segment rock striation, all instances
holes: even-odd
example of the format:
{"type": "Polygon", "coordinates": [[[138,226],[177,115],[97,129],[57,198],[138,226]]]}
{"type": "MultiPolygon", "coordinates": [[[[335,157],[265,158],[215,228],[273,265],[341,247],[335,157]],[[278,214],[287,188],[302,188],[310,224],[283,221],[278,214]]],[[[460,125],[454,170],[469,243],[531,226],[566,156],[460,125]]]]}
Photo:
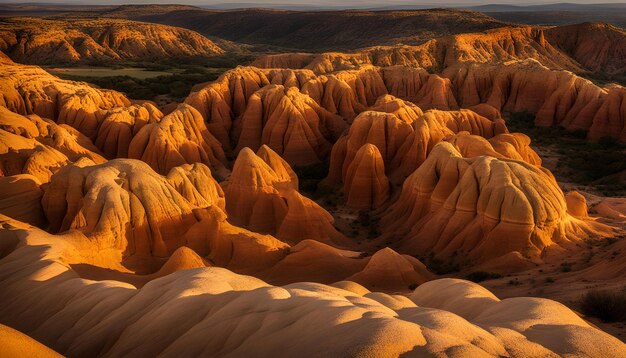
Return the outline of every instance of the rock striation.
{"type": "Polygon", "coordinates": [[[344,192],[346,196],[346,204],[350,207],[362,210],[367,210],[379,208],[385,203],[389,196],[389,182],[385,174],[384,162],[380,153],[376,146],[372,144],[365,144],[357,152],[354,159],[348,168],[344,183],[344,192]]]}
{"type": "Polygon", "coordinates": [[[540,257],[546,248],[553,246],[567,247],[569,243],[588,238],[610,236],[612,228],[568,214],[568,206],[565,198],[552,175],[545,169],[525,162],[484,156],[464,158],[454,146],[446,141],[436,145],[425,162],[404,182],[401,194],[381,220],[388,237],[398,238],[397,246],[400,252],[419,255],[426,255],[431,252],[440,259],[451,260],[464,264],[488,261],[515,251],[528,259],[540,257]]]}
{"type": "Polygon", "coordinates": [[[7,176],[21,174],[28,174],[34,176],[40,184],[50,182],[50,177],[63,166],[83,158],[87,159],[95,163],[101,163],[105,161],[91,141],[73,128],[66,125],[58,125],[50,120],[44,119],[34,114],[25,116],[13,112],[0,105],[0,175],[7,176]]]}
{"type": "Polygon", "coordinates": [[[568,55],[579,63],[586,69],[592,72],[609,75],[616,75],[623,74],[626,69],[625,62],[626,34],[623,29],[604,23],[585,23],[581,24],[555,27],[545,30],[545,38],[557,48],[568,54],[568,55]]]}
{"type": "Polygon", "coordinates": [[[324,160],[331,148],[331,143],[345,130],[346,124],[342,118],[324,109],[310,97],[301,93],[297,87],[287,87],[280,85],[269,85],[256,92],[249,98],[246,109],[238,123],[241,127],[236,152],[247,146],[255,151],[263,144],[267,145],[292,165],[304,166],[319,163],[324,160]]]}
{"type": "MultiPolygon", "coordinates": [[[[491,138],[498,134],[507,132],[506,126],[501,119],[493,121],[483,117],[470,110],[449,111],[429,110],[418,117],[416,112],[406,118],[408,122],[402,120],[393,113],[389,113],[369,111],[363,112],[355,119],[348,132],[337,141],[331,153],[329,173],[324,182],[329,185],[343,182],[358,150],[367,143],[375,145],[379,150],[388,174],[393,181],[402,181],[424,162],[434,145],[446,138],[460,132],[468,132],[486,138],[491,138]]],[[[380,105],[376,107],[383,109],[380,105]]]]}
{"type": "Polygon", "coordinates": [[[225,176],[226,157],[220,144],[207,128],[202,117],[199,112],[189,105],[181,104],[176,110],[164,117],[160,121],[143,126],[131,140],[128,151],[128,157],[144,161],[159,173],[166,174],[173,168],[185,164],[203,163],[209,166],[218,175],[225,176]]]}
{"type": "MultiPolygon", "coordinates": [[[[43,196],[42,205],[52,233],[71,231],[77,232],[98,243],[99,250],[110,253],[117,261],[132,260],[137,257],[169,257],[180,247],[186,246],[221,266],[236,267],[243,264],[247,268],[253,266],[244,262],[254,259],[259,266],[268,265],[282,256],[281,251],[286,245],[272,237],[257,235],[228,224],[223,210],[223,193],[211,177],[208,169],[200,164],[173,169],[167,178],[155,173],[145,162],[129,159],[115,159],[99,165],[91,165],[82,161],[62,169],[54,176],[43,196]],[[83,183],[78,186],[72,183],[83,183]]],[[[138,272],[150,272],[150,266],[137,267],[138,272]]]]}
{"type": "Polygon", "coordinates": [[[261,157],[248,148],[243,148],[236,159],[231,176],[223,186],[226,199],[226,210],[232,223],[255,232],[274,235],[279,239],[291,243],[296,243],[307,239],[311,239],[340,246],[349,245],[349,241],[333,227],[333,217],[325,210],[313,201],[301,195],[297,190],[297,183],[292,178],[288,164],[276,160],[277,154],[265,145],[259,150],[261,157]],[[265,158],[271,159],[266,163],[265,158]]]}

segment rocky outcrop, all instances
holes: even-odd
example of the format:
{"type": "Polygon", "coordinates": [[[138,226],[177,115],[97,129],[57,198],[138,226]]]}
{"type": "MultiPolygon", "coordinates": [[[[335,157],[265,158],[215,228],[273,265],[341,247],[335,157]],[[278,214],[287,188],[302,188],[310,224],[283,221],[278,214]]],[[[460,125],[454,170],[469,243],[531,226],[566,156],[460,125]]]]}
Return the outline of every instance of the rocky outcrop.
{"type": "Polygon", "coordinates": [[[247,146],[255,151],[263,144],[268,146],[291,164],[304,166],[319,163],[326,157],[331,147],[331,143],[342,133],[346,126],[342,118],[329,112],[320,106],[310,97],[301,93],[297,87],[291,87],[287,88],[281,85],[269,85],[256,92],[249,98],[247,106],[239,121],[240,131],[236,152],[247,146]]]}
{"type": "Polygon", "coordinates": [[[571,130],[584,130],[589,132],[589,139],[596,140],[608,135],[625,142],[624,115],[619,104],[624,96],[623,86],[612,85],[601,88],[571,72],[593,71],[601,75],[612,75],[624,71],[624,33],[610,25],[585,24],[550,29],[529,28],[503,28],[480,33],[456,35],[432,40],[418,46],[375,47],[353,54],[329,53],[307,56],[298,53],[298,61],[288,60],[289,54],[272,57],[270,62],[258,58],[256,65],[285,63],[294,68],[305,68],[326,76],[380,66],[380,74],[388,93],[413,103],[422,108],[449,109],[470,108],[484,103],[502,112],[528,112],[536,114],[536,124],[542,126],[559,125],[571,130]]]}
{"type": "Polygon", "coordinates": [[[35,176],[40,183],[47,183],[55,172],[65,165],[84,157],[96,163],[101,163],[105,161],[90,140],[71,127],[64,125],[58,125],[51,121],[43,119],[36,115],[23,116],[12,112],[5,108],[0,106],[0,173],[5,176],[21,174],[29,174],[35,176]]]}
{"type": "Polygon", "coordinates": [[[223,53],[223,50],[210,40],[195,32],[177,27],[117,19],[63,19],[9,18],[0,22],[0,50],[19,63],[43,65],[58,64],[74,64],[78,63],[95,64],[125,60],[144,61],[196,57],[208,57],[223,53]]]}
{"type": "Polygon", "coordinates": [[[166,177],[167,181],[192,205],[198,207],[206,207],[214,205],[225,211],[225,202],[223,190],[217,181],[212,177],[210,169],[205,165],[201,163],[195,163],[193,164],[186,164],[172,168],[166,177]]]}
{"type": "Polygon", "coordinates": [[[455,95],[459,104],[463,107],[470,107],[481,103],[485,103],[503,112],[528,112],[536,114],[535,124],[541,126],[559,125],[570,130],[588,130],[590,139],[598,139],[604,136],[612,136],[622,141],[626,140],[623,119],[626,115],[619,104],[626,93],[622,86],[612,85],[602,88],[585,79],[578,77],[570,72],[550,70],[533,60],[514,62],[502,65],[475,65],[449,68],[442,74],[451,80],[455,88],[455,95]]]}
{"type": "MultiPolygon", "coordinates": [[[[281,249],[286,245],[273,238],[254,234],[227,224],[225,215],[220,208],[221,192],[204,166],[174,168],[167,179],[157,174],[146,164],[140,161],[128,159],[116,159],[100,165],[83,166],[81,162],[64,168],[55,175],[43,197],[42,204],[52,232],[64,232],[68,230],[79,233],[96,242],[99,249],[111,255],[108,260],[119,263],[123,259],[132,261],[134,257],[168,257],[181,246],[186,246],[222,266],[240,268],[242,264],[247,268],[268,265],[282,256],[281,249]],[[210,181],[194,181],[194,177],[210,181]],[[256,264],[244,263],[248,260],[254,260],[256,264]],[[83,183],[78,186],[71,183],[83,183]]],[[[150,272],[150,266],[137,267],[138,272],[150,272]]]]}
{"type": "Polygon", "coordinates": [[[174,167],[185,164],[202,163],[210,166],[217,175],[225,176],[226,157],[220,144],[213,136],[207,128],[202,117],[199,112],[189,105],[181,104],[178,108],[160,121],[143,126],[133,138],[129,146],[128,157],[141,160],[147,163],[158,173],[166,174],[174,167]]]}
{"type": "Polygon", "coordinates": [[[411,124],[403,121],[391,113],[368,111],[361,113],[354,121],[348,132],[337,141],[333,148],[331,155],[329,172],[326,182],[330,184],[345,182],[348,171],[358,152],[365,144],[371,144],[375,145],[386,166],[392,166],[391,162],[410,135],[413,131],[411,124]]]}
{"type": "Polygon", "coordinates": [[[128,151],[128,146],[132,138],[145,124],[156,122],[162,117],[162,113],[149,102],[133,103],[121,93],[113,91],[94,88],[84,83],[62,80],[51,75],[38,67],[20,65],[12,63],[0,68],[0,105],[15,113],[23,115],[35,114],[43,118],[52,120],[59,124],[65,124],[74,128],[94,142],[105,155],[112,157],[125,156],[128,151]]]}
{"type": "Polygon", "coordinates": [[[283,183],[287,183],[289,187],[298,190],[299,186],[299,180],[296,174],[285,160],[270,148],[266,145],[263,145],[257,150],[256,155],[264,161],[273,171],[276,175],[279,181],[283,183]]]}
{"type": "Polygon", "coordinates": [[[439,109],[443,110],[456,109],[459,107],[455,97],[453,84],[449,79],[436,75],[431,74],[421,68],[416,68],[404,66],[392,66],[380,68],[388,93],[411,102],[424,109],[439,109]]]}
{"type": "Polygon", "coordinates": [[[464,131],[486,138],[490,138],[498,134],[508,132],[502,119],[492,121],[469,110],[449,111],[430,110],[413,120],[414,116],[408,116],[410,123],[400,120],[395,114],[369,111],[361,113],[355,120],[347,133],[336,142],[331,153],[329,175],[325,180],[326,184],[345,182],[346,173],[358,150],[366,143],[374,144],[381,153],[387,172],[392,180],[400,182],[422,164],[436,143],[452,135],[464,131]]]}
{"type": "Polygon", "coordinates": [[[392,290],[398,287],[406,287],[410,289],[414,286],[418,286],[430,280],[434,279],[434,275],[428,271],[425,265],[415,258],[407,255],[401,255],[389,248],[385,248],[378,251],[371,256],[366,265],[362,270],[346,279],[346,281],[353,281],[365,286],[372,290],[392,290]]]}
{"type": "Polygon", "coordinates": [[[586,198],[583,195],[576,191],[569,191],[565,196],[567,208],[568,213],[573,216],[579,218],[583,218],[583,219],[588,217],[588,211],[586,198]]]}
{"type": "Polygon", "coordinates": [[[591,221],[580,220],[569,215],[565,198],[551,174],[545,169],[523,162],[484,156],[465,159],[450,143],[444,142],[436,145],[428,158],[404,183],[398,199],[386,213],[381,222],[390,237],[396,237],[399,252],[422,255],[432,252],[441,259],[452,260],[465,264],[472,262],[484,262],[512,252],[518,252],[526,258],[538,258],[547,247],[555,245],[566,247],[568,243],[591,237],[611,236],[612,229],[591,221]]]}
{"type": "MultiPolygon", "coordinates": [[[[346,125],[342,122],[350,122],[359,113],[369,106],[373,105],[379,96],[386,94],[384,83],[376,68],[365,68],[358,71],[348,71],[325,76],[315,76],[311,70],[297,70],[259,69],[252,67],[239,67],[227,72],[216,81],[190,94],[185,102],[198,110],[206,120],[208,128],[222,144],[227,153],[239,143],[239,149],[249,145],[255,147],[260,144],[266,144],[280,152],[281,148],[269,143],[269,139],[272,131],[264,125],[273,116],[275,122],[282,112],[279,129],[291,126],[302,128],[301,132],[319,132],[326,141],[334,141],[346,125]],[[258,91],[271,84],[276,86],[258,91]],[[320,125],[313,125],[318,118],[320,125]],[[299,127],[293,123],[302,123],[299,127]]],[[[290,137],[288,132],[279,131],[274,137],[290,137]]],[[[318,137],[317,133],[308,134],[318,137]]]]}
{"type": "Polygon", "coordinates": [[[362,210],[368,210],[378,208],[385,203],[389,196],[389,182],[385,174],[384,162],[379,151],[375,145],[371,144],[365,144],[357,152],[352,162],[347,170],[344,182],[344,191],[346,198],[346,204],[350,207],[362,210]]]}
{"type": "Polygon", "coordinates": [[[447,142],[452,143],[464,158],[470,158],[483,155],[491,156],[497,158],[503,158],[524,161],[530,164],[541,166],[541,159],[537,153],[530,147],[530,138],[522,133],[506,133],[498,134],[488,139],[476,135],[472,135],[465,131],[443,139],[447,142]]]}
{"type": "Polygon", "coordinates": [[[263,147],[262,157],[257,156],[250,148],[243,148],[240,152],[234,165],[232,173],[227,182],[223,184],[226,201],[226,207],[229,219],[233,224],[256,232],[275,235],[279,239],[294,243],[307,239],[312,239],[337,245],[348,245],[349,241],[332,226],[333,218],[329,213],[314,202],[298,193],[293,180],[289,174],[287,163],[280,163],[280,171],[276,172],[270,165],[276,166],[276,161],[265,162],[264,158],[272,158],[275,154],[267,147],[263,147]]]}
{"type": "Polygon", "coordinates": [[[145,125],[158,122],[164,115],[153,105],[149,103],[143,103],[141,104],[134,104],[128,107],[119,107],[106,111],[103,117],[97,133],[95,137],[95,143],[107,158],[124,158],[129,157],[129,147],[132,140],[145,125]]]}

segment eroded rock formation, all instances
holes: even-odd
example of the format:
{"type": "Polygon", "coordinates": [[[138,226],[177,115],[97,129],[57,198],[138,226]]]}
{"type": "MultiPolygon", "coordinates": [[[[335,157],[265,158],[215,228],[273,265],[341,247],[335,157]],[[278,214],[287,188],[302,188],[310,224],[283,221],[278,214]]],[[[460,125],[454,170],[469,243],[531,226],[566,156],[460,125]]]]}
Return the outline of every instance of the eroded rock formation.
{"type": "Polygon", "coordinates": [[[49,120],[43,119],[36,115],[23,116],[10,111],[4,107],[0,106],[0,172],[4,175],[29,174],[35,176],[40,183],[47,183],[52,175],[65,165],[84,157],[96,163],[101,163],[105,161],[90,140],[74,129],[66,125],[59,125],[49,120]]]}
{"type": "Polygon", "coordinates": [[[224,152],[220,144],[213,136],[207,128],[202,117],[199,112],[189,105],[181,104],[176,110],[164,117],[160,121],[143,126],[133,138],[129,145],[128,157],[141,160],[147,163],[158,173],[166,174],[174,167],[185,164],[202,163],[211,167],[217,175],[224,176],[226,160],[224,152]]]}
{"type": "Polygon", "coordinates": [[[17,114],[26,115],[34,114],[61,124],[69,125],[90,139],[109,158],[126,156],[131,139],[144,125],[158,121],[163,115],[154,105],[148,102],[134,103],[119,92],[98,89],[81,82],[66,81],[55,77],[38,67],[21,65],[10,62],[0,68],[0,105],[17,114]]]}
{"type": "Polygon", "coordinates": [[[569,215],[565,198],[551,174],[543,168],[523,162],[484,156],[466,159],[449,143],[443,142],[436,145],[426,161],[404,182],[402,193],[383,218],[382,222],[389,236],[398,238],[398,246],[401,252],[425,255],[432,251],[437,257],[459,261],[460,263],[483,262],[517,251],[525,258],[538,258],[546,247],[554,245],[566,246],[581,239],[611,235],[611,228],[589,221],[581,220],[569,215]]]}
{"type": "MultiPolygon", "coordinates": [[[[110,261],[117,262],[135,257],[168,257],[178,248],[186,246],[223,267],[241,267],[252,256],[259,266],[268,265],[282,256],[281,251],[286,245],[271,237],[254,234],[228,224],[221,208],[223,204],[223,193],[210,176],[210,172],[201,166],[174,168],[167,179],[156,173],[146,164],[140,161],[128,159],[116,159],[100,165],[92,165],[82,162],[63,168],[53,178],[43,197],[42,204],[52,232],[77,231],[91,240],[95,241],[103,252],[110,252],[110,261]],[[82,183],[79,187],[73,183],[82,183]]],[[[150,267],[138,267],[139,272],[150,271],[150,267]]]]}
{"type": "Polygon", "coordinates": [[[297,87],[291,87],[287,88],[281,85],[269,85],[256,92],[250,97],[245,111],[240,120],[240,132],[236,152],[247,146],[256,151],[263,143],[275,151],[289,163],[303,166],[319,163],[326,157],[331,148],[331,144],[343,131],[346,125],[342,118],[329,112],[320,106],[310,97],[301,93],[297,87]]]}
{"type": "Polygon", "coordinates": [[[582,24],[556,27],[545,30],[545,38],[556,47],[568,54],[585,68],[593,72],[611,75],[616,74],[623,74],[626,69],[624,61],[625,60],[626,34],[623,29],[608,24],[600,23],[586,23],[582,24]]]}
{"type": "Polygon", "coordinates": [[[333,218],[329,213],[313,201],[301,195],[294,186],[294,181],[290,174],[291,170],[286,163],[277,163],[271,160],[276,155],[266,145],[260,151],[261,157],[256,155],[250,148],[243,148],[240,152],[234,165],[232,173],[227,182],[223,185],[226,199],[226,208],[229,215],[229,220],[234,224],[256,232],[275,235],[279,239],[294,243],[307,239],[312,239],[341,246],[350,244],[348,240],[332,226],[333,218]],[[278,167],[278,171],[273,170],[271,166],[278,167]],[[268,164],[265,158],[270,159],[268,164]]]}
{"type": "Polygon", "coordinates": [[[369,111],[363,113],[357,117],[347,133],[336,142],[331,153],[329,174],[326,183],[331,184],[345,181],[345,176],[357,152],[364,144],[369,143],[375,145],[380,152],[390,177],[397,181],[402,180],[420,166],[424,161],[435,144],[452,135],[464,131],[487,138],[507,132],[506,126],[502,120],[492,121],[469,110],[453,111],[430,110],[418,117],[414,116],[404,117],[409,119],[408,123],[398,118],[395,114],[369,111]]]}
{"type": "Polygon", "coordinates": [[[344,182],[344,191],[347,205],[354,208],[362,210],[368,210],[378,208],[385,203],[389,196],[389,182],[385,174],[384,162],[380,153],[376,146],[368,143],[362,146],[357,152],[352,162],[347,170],[344,182]]]}

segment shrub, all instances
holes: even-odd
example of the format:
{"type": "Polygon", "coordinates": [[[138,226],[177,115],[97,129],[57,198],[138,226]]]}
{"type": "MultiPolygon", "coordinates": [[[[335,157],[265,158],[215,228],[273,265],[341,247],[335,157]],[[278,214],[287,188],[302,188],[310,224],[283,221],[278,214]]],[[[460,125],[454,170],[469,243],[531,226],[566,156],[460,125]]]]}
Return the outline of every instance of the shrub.
{"type": "Polygon", "coordinates": [[[569,134],[574,138],[579,139],[586,139],[587,135],[587,131],[583,129],[577,129],[573,131],[569,134]]]}
{"type": "Polygon", "coordinates": [[[526,111],[521,112],[514,112],[510,114],[510,118],[507,124],[514,128],[523,128],[527,129],[534,128],[535,115],[526,111]]]}
{"type": "Polygon", "coordinates": [[[373,228],[368,231],[367,239],[374,239],[380,236],[381,234],[378,229],[374,228],[373,228]]]}
{"type": "Polygon", "coordinates": [[[560,271],[563,272],[570,272],[572,264],[568,262],[563,262],[565,263],[561,263],[560,267],[560,271]]]}
{"type": "Polygon", "coordinates": [[[586,315],[596,317],[605,322],[609,322],[626,321],[626,295],[623,293],[606,290],[592,290],[583,295],[581,299],[581,310],[586,315]]]}
{"type": "Polygon", "coordinates": [[[604,136],[600,138],[599,137],[598,144],[605,149],[617,147],[618,143],[617,139],[611,136],[604,136]]]}
{"type": "Polygon", "coordinates": [[[521,283],[518,278],[513,279],[509,280],[507,284],[510,285],[517,286],[521,284],[521,283]]]}
{"type": "Polygon", "coordinates": [[[459,265],[449,261],[444,261],[434,257],[434,255],[431,255],[426,266],[433,272],[439,275],[449,274],[450,273],[459,271],[459,265]]]}
{"type": "Polygon", "coordinates": [[[297,175],[299,179],[304,180],[308,179],[312,180],[316,180],[320,181],[328,175],[328,163],[317,163],[319,164],[314,164],[306,166],[293,166],[292,168],[297,175]]]}
{"type": "Polygon", "coordinates": [[[371,218],[369,212],[365,211],[359,211],[358,216],[358,221],[362,227],[367,227],[371,225],[371,218]]]}
{"type": "Polygon", "coordinates": [[[495,273],[480,271],[469,273],[466,277],[467,280],[478,283],[483,281],[500,278],[502,277],[502,275],[495,273]]]}

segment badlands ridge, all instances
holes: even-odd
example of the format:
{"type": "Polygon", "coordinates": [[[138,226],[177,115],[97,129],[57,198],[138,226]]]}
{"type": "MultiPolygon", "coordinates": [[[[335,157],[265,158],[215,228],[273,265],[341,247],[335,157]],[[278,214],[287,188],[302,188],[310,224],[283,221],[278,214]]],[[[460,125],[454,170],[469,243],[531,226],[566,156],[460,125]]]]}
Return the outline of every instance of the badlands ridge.
{"type": "MultiPolygon", "coordinates": [[[[626,143],[625,89],[617,84],[601,87],[572,73],[585,68],[610,73],[625,68],[612,53],[582,63],[593,41],[570,42],[557,32],[518,28],[438,39],[416,47],[373,48],[354,54],[289,54],[260,58],[251,66],[238,67],[196,90],[175,108],[159,109],[152,102],[131,100],[122,94],[56,78],[38,67],[15,63],[4,55],[0,60],[0,286],[0,338],[44,355],[53,353],[12,328],[67,356],[295,355],[392,356],[401,354],[449,356],[568,356],[617,357],[626,355],[624,343],[593,326],[562,304],[548,299],[525,297],[500,299],[480,285],[463,280],[437,277],[427,265],[446,261],[460,268],[506,274],[542,267],[564,253],[579,252],[583,245],[623,235],[626,212],[620,199],[606,198],[600,203],[610,215],[600,218],[589,215],[585,198],[577,192],[564,193],[524,134],[510,133],[501,113],[528,112],[536,115],[535,124],[585,131],[590,141],[609,136],[626,143]],[[303,180],[296,173],[315,164],[329,167],[317,190],[339,193],[338,209],[327,207],[300,192],[303,180]],[[364,211],[377,221],[380,231],[368,239],[339,228],[336,222],[364,211]]],[[[619,268],[596,266],[601,279],[615,279],[619,268]]]]}

